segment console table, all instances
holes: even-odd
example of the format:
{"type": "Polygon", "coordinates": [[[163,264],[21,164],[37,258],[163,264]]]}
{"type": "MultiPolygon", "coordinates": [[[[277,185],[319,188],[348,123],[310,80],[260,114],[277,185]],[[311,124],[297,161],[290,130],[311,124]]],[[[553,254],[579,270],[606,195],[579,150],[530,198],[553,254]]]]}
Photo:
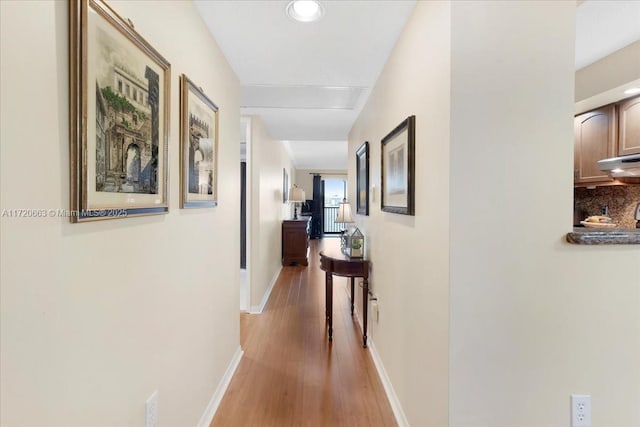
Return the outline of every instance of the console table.
{"type": "Polygon", "coordinates": [[[328,324],[329,341],[332,341],[332,336],[333,330],[332,326],[333,298],[333,275],[341,276],[350,278],[351,294],[351,313],[353,316],[354,310],[354,282],[356,277],[363,277],[363,299],[362,303],[363,307],[363,347],[367,348],[367,329],[368,297],[369,287],[368,285],[369,261],[362,258],[352,258],[342,253],[338,247],[326,247],[320,253],[320,266],[326,275],[326,284],[325,288],[326,296],[326,317],[328,324]]]}

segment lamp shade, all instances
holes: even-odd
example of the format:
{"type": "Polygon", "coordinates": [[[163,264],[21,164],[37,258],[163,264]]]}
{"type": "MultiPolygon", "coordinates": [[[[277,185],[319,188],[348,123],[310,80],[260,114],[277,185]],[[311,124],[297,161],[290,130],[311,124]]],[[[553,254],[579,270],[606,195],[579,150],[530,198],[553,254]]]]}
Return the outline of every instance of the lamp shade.
{"type": "Polygon", "coordinates": [[[355,222],[352,215],[351,204],[345,200],[339,205],[338,213],[335,222],[338,223],[353,223],[355,222]]]}
{"type": "Polygon", "coordinates": [[[289,194],[289,202],[305,202],[306,200],[305,193],[303,189],[295,185],[290,189],[289,194]]]}

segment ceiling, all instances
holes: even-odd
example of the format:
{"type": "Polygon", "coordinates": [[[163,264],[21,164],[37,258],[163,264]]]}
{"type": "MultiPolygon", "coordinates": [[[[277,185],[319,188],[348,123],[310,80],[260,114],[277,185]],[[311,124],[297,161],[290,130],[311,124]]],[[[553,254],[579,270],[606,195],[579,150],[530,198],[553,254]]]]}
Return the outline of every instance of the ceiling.
{"type": "Polygon", "coordinates": [[[576,39],[575,62],[576,69],[580,69],[640,39],[640,1],[635,0],[627,1],[600,1],[590,0],[582,3],[577,7],[576,24],[576,39]]]}
{"type": "Polygon", "coordinates": [[[242,115],[260,115],[273,139],[286,141],[296,167],[302,169],[347,169],[347,137],[415,5],[415,1],[392,0],[358,1],[322,1],[325,11],[324,17],[317,22],[303,23],[292,20],[284,13],[289,1],[208,1],[196,0],[195,4],[215,39],[240,80],[242,115]]]}
{"type": "MultiPolygon", "coordinates": [[[[196,7],[240,80],[242,115],[260,115],[273,139],[284,141],[297,169],[343,170],[347,168],[347,135],[365,103],[375,83],[415,5],[415,0],[324,0],[325,16],[317,22],[303,23],[292,20],[284,12],[290,0],[215,0],[195,0],[196,7]]],[[[640,1],[587,0],[578,4],[576,20],[576,69],[584,67],[640,38],[640,1]]]]}

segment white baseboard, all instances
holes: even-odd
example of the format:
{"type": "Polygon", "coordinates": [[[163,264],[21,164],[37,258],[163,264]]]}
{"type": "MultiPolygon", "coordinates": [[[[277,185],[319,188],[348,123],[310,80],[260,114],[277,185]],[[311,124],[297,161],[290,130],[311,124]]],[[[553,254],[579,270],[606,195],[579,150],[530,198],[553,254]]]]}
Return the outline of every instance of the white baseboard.
{"type": "MultiPolygon", "coordinates": [[[[367,338],[367,348],[368,348],[382,384],[399,427],[409,427],[408,421],[397,396],[394,390],[390,380],[387,374],[381,359],[372,339],[369,335],[367,338]]],[[[363,329],[363,324],[356,305],[354,305],[354,313],[357,322],[362,332],[363,329]]],[[[348,289],[346,293],[350,295],[350,291],[348,289]]]]}
{"type": "Polygon", "coordinates": [[[387,374],[381,359],[372,340],[369,337],[368,342],[368,348],[372,357],[373,361],[382,383],[396,420],[399,427],[409,427],[408,421],[397,396],[394,390],[390,380],[387,374]]]}
{"type": "Polygon", "coordinates": [[[226,371],[218,385],[205,411],[201,417],[197,425],[199,427],[209,427],[221,402],[224,395],[239,364],[244,353],[239,345],[226,371]]]}
{"type": "Polygon", "coordinates": [[[256,306],[252,306],[249,312],[251,314],[261,314],[269,298],[273,288],[280,274],[282,267],[279,267],[272,278],[268,288],[263,297],[260,305],[256,306]]]}

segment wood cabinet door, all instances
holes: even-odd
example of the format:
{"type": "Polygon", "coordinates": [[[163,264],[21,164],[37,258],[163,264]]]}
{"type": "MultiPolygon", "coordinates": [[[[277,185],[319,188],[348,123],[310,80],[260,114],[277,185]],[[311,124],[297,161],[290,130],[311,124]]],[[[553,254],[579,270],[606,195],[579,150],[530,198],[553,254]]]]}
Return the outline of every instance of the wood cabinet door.
{"type": "Polygon", "coordinates": [[[640,154],[640,96],[619,103],[618,111],[619,121],[619,141],[618,154],[621,156],[633,154],[640,154]]]}
{"type": "Polygon", "coordinates": [[[299,264],[304,265],[308,265],[308,227],[309,221],[308,220],[284,220],[282,224],[282,261],[283,265],[299,264]]]}
{"type": "Polygon", "coordinates": [[[580,115],[575,117],[574,127],[575,147],[574,145],[575,161],[574,183],[578,184],[614,181],[604,172],[600,171],[596,161],[616,156],[616,125],[615,105],[610,105],[580,115]]]}

